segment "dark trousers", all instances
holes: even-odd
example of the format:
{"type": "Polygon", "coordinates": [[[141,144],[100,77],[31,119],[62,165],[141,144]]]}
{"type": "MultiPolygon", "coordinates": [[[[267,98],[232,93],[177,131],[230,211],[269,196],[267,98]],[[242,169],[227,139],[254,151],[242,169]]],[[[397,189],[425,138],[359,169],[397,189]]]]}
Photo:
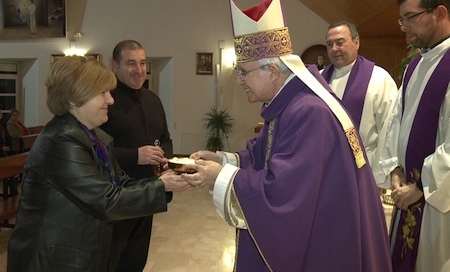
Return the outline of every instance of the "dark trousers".
{"type": "Polygon", "coordinates": [[[113,232],[110,261],[108,272],[142,272],[146,264],[148,255],[152,225],[153,216],[145,217],[118,221],[114,223],[113,232]]]}

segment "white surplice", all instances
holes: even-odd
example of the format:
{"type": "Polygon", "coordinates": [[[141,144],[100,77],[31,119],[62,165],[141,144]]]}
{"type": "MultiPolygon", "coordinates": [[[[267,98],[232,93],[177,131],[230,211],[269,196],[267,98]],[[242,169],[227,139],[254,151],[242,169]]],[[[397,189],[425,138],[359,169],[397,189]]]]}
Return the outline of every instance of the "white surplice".
{"type": "MultiPolygon", "coordinates": [[[[394,80],[388,72],[375,64],[369,83],[364,102],[359,131],[361,138],[367,154],[368,160],[373,170],[375,178],[379,187],[389,188],[389,185],[384,175],[380,175],[379,166],[380,149],[384,146],[384,134],[388,116],[398,94],[398,88],[394,80]]],[[[338,98],[342,99],[350,73],[356,61],[339,69],[335,67],[329,84],[338,98]]]]}
{"type": "MultiPolygon", "coordinates": [[[[450,171],[450,85],[448,85],[444,101],[440,107],[437,136],[435,146],[435,152],[426,157],[421,171],[421,175],[425,198],[427,202],[423,217],[416,268],[416,272],[449,272],[442,267],[449,265],[450,257],[450,201],[444,201],[449,197],[450,179],[448,175],[450,171]]],[[[443,42],[427,52],[422,54],[422,58],[413,73],[407,87],[405,110],[402,118],[402,85],[392,114],[389,121],[388,132],[380,160],[380,164],[387,177],[396,166],[405,166],[405,156],[410,132],[421,96],[426,85],[438,64],[450,46],[450,37],[443,42]]]]}

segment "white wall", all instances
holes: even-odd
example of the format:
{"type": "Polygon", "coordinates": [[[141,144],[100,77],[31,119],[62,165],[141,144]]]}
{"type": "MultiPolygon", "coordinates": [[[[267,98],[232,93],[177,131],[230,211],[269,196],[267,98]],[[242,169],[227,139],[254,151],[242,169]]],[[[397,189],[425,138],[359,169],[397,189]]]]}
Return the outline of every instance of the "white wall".
{"type": "MultiPolygon", "coordinates": [[[[159,94],[171,98],[171,102],[165,102],[175,153],[189,153],[205,147],[203,138],[206,132],[203,126],[204,115],[215,102],[215,76],[195,75],[196,52],[214,52],[214,63],[218,63],[219,41],[222,40],[226,51],[233,47],[229,5],[228,0],[135,0],[131,1],[115,0],[88,1],[82,29],[83,35],[76,44],[77,48],[87,49],[89,53],[98,53],[102,55],[104,63],[109,65],[111,52],[116,43],[124,39],[135,39],[142,43],[148,57],[170,57],[173,71],[172,94],[159,94]]],[[[50,54],[60,54],[70,46],[67,39],[54,39],[32,42],[0,42],[0,59],[10,58],[17,59],[36,59],[37,75],[36,90],[31,90],[27,87],[26,92],[34,91],[32,98],[37,100],[37,111],[26,116],[37,116],[37,124],[44,124],[52,117],[45,104],[46,94],[44,82],[50,67],[50,54]]],[[[233,134],[229,138],[231,150],[235,151],[244,148],[247,140],[254,135],[254,128],[260,120],[260,104],[248,104],[246,95],[236,83],[235,75],[230,67],[224,67],[220,97],[220,107],[229,109],[236,123],[233,134]]],[[[315,44],[323,44],[328,24],[297,0],[283,0],[286,18],[295,52],[300,55],[307,48],[315,44]]],[[[235,3],[243,9],[256,4],[260,0],[236,0],[235,3]]]]}
{"type": "Polygon", "coordinates": [[[21,71],[24,75],[22,82],[22,91],[21,95],[25,98],[22,100],[23,104],[22,108],[27,109],[23,112],[22,117],[24,119],[24,123],[28,126],[38,126],[38,119],[36,115],[40,106],[38,103],[38,96],[39,94],[34,87],[36,82],[38,81],[38,62],[27,60],[29,61],[23,61],[21,65],[23,69],[30,68],[26,71],[21,71]],[[28,63],[31,67],[26,67],[28,63]]]}

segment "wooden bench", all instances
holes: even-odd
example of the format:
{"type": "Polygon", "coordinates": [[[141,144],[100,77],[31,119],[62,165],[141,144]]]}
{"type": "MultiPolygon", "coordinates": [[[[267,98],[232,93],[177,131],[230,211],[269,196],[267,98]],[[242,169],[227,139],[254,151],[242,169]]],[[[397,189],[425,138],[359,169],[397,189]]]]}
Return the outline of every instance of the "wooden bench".
{"type": "Polygon", "coordinates": [[[21,136],[17,138],[11,138],[12,142],[12,147],[14,152],[26,152],[30,150],[36,139],[41,132],[43,130],[44,126],[35,126],[31,127],[27,127],[28,134],[26,135],[21,136]]]}
{"type": "Polygon", "coordinates": [[[21,152],[26,152],[30,150],[35,141],[39,134],[28,134],[30,135],[25,135],[20,137],[19,139],[20,143],[20,148],[21,152]]]}
{"type": "Polygon", "coordinates": [[[43,130],[44,126],[34,126],[32,127],[27,127],[28,133],[31,134],[38,134],[43,130]]]}
{"type": "Polygon", "coordinates": [[[10,195],[8,191],[8,186],[4,186],[7,179],[16,177],[18,175],[22,174],[24,165],[29,152],[24,152],[26,153],[22,153],[10,156],[0,158],[0,179],[3,184],[3,197],[0,201],[0,227],[13,227],[15,226],[8,221],[15,217],[17,213],[19,205],[20,194],[14,195],[10,195]]]}

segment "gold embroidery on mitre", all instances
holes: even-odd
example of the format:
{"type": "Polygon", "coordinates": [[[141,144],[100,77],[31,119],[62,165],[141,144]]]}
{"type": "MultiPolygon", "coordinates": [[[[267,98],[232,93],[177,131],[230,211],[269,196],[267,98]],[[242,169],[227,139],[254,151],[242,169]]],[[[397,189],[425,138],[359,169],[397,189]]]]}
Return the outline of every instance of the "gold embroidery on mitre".
{"type": "Polygon", "coordinates": [[[346,136],[354,155],[357,167],[360,168],[365,165],[366,162],[364,156],[362,148],[357,135],[356,129],[353,127],[350,128],[345,131],[346,136]]]}
{"type": "Polygon", "coordinates": [[[279,56],[293,53],[293,51],[290,37],[287,26],[283,28],[275,29],[238,36],[234,37],[235,50],[237,62],[243,62],[279,56]]]}

